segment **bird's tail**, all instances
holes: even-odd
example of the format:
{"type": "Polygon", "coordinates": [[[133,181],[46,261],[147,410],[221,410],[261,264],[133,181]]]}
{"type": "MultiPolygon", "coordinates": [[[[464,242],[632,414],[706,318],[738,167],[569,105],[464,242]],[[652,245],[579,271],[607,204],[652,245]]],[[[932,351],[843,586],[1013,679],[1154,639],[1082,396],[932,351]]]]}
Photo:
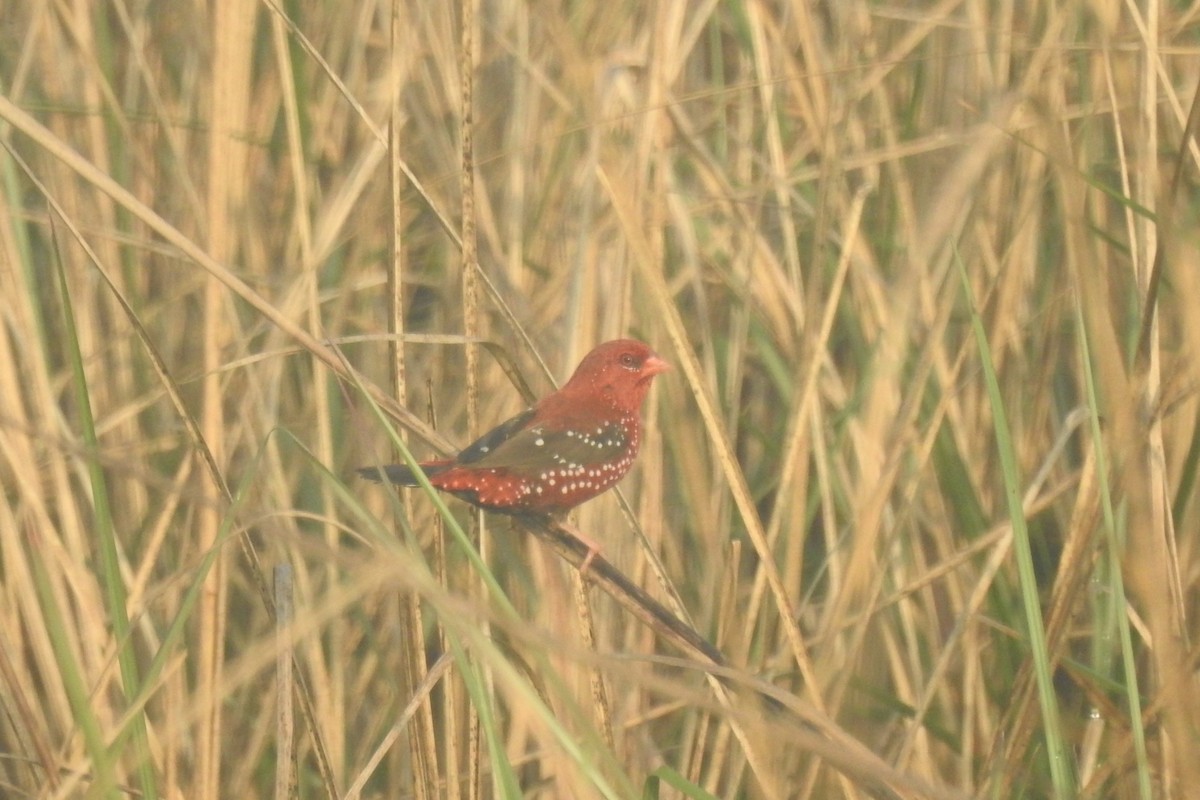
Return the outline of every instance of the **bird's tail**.
{"type": "MultiPolygon", "coordinates": [[[[380,482],[384,481],[401,486],[416,487],[419,483],[411,468],[404,464],[392,464],[362,468],[356,470],[359,475],[371,481],[380,482]]],[[[421,464],[422,469],[428,478],[448,469],[452,462],[430,462],[421,464]]]]}

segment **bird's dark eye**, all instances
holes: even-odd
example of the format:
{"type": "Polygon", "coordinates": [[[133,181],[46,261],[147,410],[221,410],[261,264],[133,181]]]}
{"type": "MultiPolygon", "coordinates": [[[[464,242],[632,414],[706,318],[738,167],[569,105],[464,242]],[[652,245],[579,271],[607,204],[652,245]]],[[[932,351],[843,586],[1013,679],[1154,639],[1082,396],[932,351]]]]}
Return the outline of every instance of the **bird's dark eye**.
{"type": "Polygon", "coordinates": [[[628,369],[634,369],[638,368],[638,359],[632,354],[626,353],[619,356],[619,363],[624,367],[628,369]]]}

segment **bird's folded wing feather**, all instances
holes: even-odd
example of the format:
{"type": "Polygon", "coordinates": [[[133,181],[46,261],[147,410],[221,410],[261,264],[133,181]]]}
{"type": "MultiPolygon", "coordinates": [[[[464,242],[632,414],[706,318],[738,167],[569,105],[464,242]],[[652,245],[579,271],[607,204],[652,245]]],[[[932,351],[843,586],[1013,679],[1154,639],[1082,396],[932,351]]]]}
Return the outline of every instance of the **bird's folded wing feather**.
{"type": "Polygon", "coordinates": [[[532,409],[508,421],[465,449],[457,459],[458,464],[481,468],[505,468],[517,470],[546,470],[557,466],[598,464],[616,460],[626,455],[629,443],[625,428],[619,423],[589,423],[587,427],[552,429],[540,424],[532,423],[532,409]]]}
{"type": "Polygon", "coordinates": [[[494,456],[496,450],[520,433],[522,429],[529,425],[536,413],[536,409],[530,408],[511,418],[485,434],[462,450],[454,460],[460,464],[475,464],[494,456]]]}

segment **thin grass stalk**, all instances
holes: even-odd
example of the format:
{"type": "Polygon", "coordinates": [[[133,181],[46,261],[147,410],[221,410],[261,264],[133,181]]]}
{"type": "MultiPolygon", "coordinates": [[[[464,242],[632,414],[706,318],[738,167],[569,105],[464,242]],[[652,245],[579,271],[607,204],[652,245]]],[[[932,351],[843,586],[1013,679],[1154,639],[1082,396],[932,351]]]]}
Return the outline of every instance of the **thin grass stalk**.
{"type": "MultiPolygon", "coordinates": [[[[387,328],[393,336],[389,343],[389,372],[396,401],[400,407],[407,407],[407,375],[404,345],[404,297],[403,282],[407,265],[403,217],[406,207],[404,196],[408,183],[400,166],[403,147],[400,62],[404,45],[401,36],[401,2],[392,0],[389,28],[389,69],[388,168],[390,195],[390,258],[387,265],[387,328]]],[[[422,701],[415,709],[416,718],[408,742],[413,767],[414,793],[418,800],[436,796],[444,782],[448,796],[455,796],[458,763],[452,748],[448,749],[444,771],[439,763],[432,706],[428,693],[421,693],[422,701]]],[[[400,596],[398,613],[402,621],[401,647],[401,688],[405,695],[413,692],[428,679],[425,651],[424,630],[420,598],[414,592],[405,592],[400,596]]],[[[444,684],[444,703],[447,709],[447,720],[454,720],[458,682],[452,678],[444,684]]],[[[445,727],[447,743],[453,742],[458,734],[452,721],[445,727]]],[[[395,509],[405,516],[404,527],[411,527],[406,503],[395,509]]],[[[440,526],[437,541],[442,542],[440,526]]],[[[444,571],[438,574],[444,581],[444,571]]]]}
{"type": "MultiPolygon", "coordinates": [[[[280,95],[286,139],[286,159],[294,189],[291,217],[298,255],[300,282],[310,328],[318,332],[323,326],[319,295],[320,277],[314,245],[314,234],[310,214],[311,202],[308,175],[305,166],[306,141],[304,119],[312,119],[316,110],[311,107],[311,99],[299,83],[284,22],[278,15],[270,17],[273,50],[280,79],[280,95]]],[[[316,698],[320,717],[332,731],[345,729],[347,681],[345,660],[337,656],[347,651],[345,629],[335,625],[328,633],[328,651],[335,655],[326,662],[316,657],[308,659],[314,674],[313,686],[318,689],[316,698]]],[[[323,463],[332,463],[335,455],[329,374],[313,365],[309,393],[314,407],[315,435],[323,463]]],[[[327,737],[325,743],[331,770],[341,775],[346,769],[343,737],[327,737]]],[[[332,520],[334,500],[327,485],[320,486],[320,506],[332,520]]],[[[336,546],[338,534],[335,524],[326,524],[322,533],[328,547],[336,546]]],[[[328,563],[325,569],[325,580],[332,586],[336,581],[336,564],[328,563]]]]}
{"type": "Polygon", "coordinates": [[[1042,716],[1042,727],[1052,783],[1056,797],[1066,800],[1075,796],[1076,789],[1072,777],[1072,766],[1062,733],[1057,696],[1053,681],[1053,666],[1047,647],[1039,593],[1028,529],[1021,500],[1021,482],[1012,438],[1013,432],[1008,423],[1000,388],[994,369],[986,333],[976,308],[966,270],[960,258],[956,256],[955,261],[962,283],[975,339],[980,352],[982,367],[995,429],[996,445],[1001,464],[1010,522],[1013,529],[1013,547],[1015,552],[1028,640],[1042,716]]]}
{"type": "MultiPolygon", "coordinates": [[[[464,338],[466,408],[468,439],[472,440],[481,433],[478,411],[479,401],[479,364],[477,343],[480,334],[478,275],[482,270],[478,260],[478,244],[476,236],[474,121],[475,26],[475,0],[462,0],[459,6],[461,27],[458,54],[460,117],[460,180],[462,313],[464,338]]],[[[483,796],[482,758],[478,757],[480,729],[488,736],[492,759],[500,759],[501,738],[492,723],[494,708],[481,708],[478,704],[492,703],[491,680],[486,678],[487,694],[472,677],[464,677],[467,690],[476,703],[466,708],[468,735],[468,798],[475,800],[483,796]]],[[[474,513],[472,543],[486,559],[490,550],[490,541],[482,511],[474,513]]],[[[494,780],[506,777],[507,773],[498,773],[494,780]]]]}
{"type": "MultiPolygon", "coordinates": [[[[1143,800],[1152,800],[1151,773],[1147,749],[1136,658],[1133,647],[1133,639],[1126,610],[1128,606],[1121,566],[1124,544],[1119,537],[1119,527],[1110,487],[1108,457],[1101,425],[1099,395],[1091,362],[1092,357],[1082,310],[1077,299],[1075,309],[1081,364],[1088,405],[1091,439],[1095,456],[1104,529],[1107,587],[1115,613],[1111,619],[1118,635],[1122,673],[1126,684],[1124,696],[1127,703],[1130,732],[1133,742],[1139,797],[1143,800]]],[[[1100,618],[1102,623],[1110,618],[1106,615],[1100,618]]]]}
{"type": "MultiPolygon", "coordinates": [[[[117,657],[121,672],[123,696],[127,700],[138,695],[142,684],[127,609],[127,596],[119,553],[118,537],[110,507],[109,489],[99,457],[100,449],[89,393],[88,380],[80,350],[72,303],[64,266],[60,258],[57,262],[56,274],[66,336],[63,341],[70,360],[80,426],[85,448],[94,514],[93,529],[98,546],[108,617],[111,621],[117,657]]],[[[145,715],[137,714],[133,722],[133,752],[141,790],[149,800],[158,797],[153,764],[150,754],[145,715]]],[[[100,764],[102,780],[106,777],[106,769],[100,764]]]]}
{"type": "MultiPolygon", "coordinates": [[[[106,745],[99,721],[91,705],[92,690],[83,674],[82,666],[75,657],[68,633],[70,627],[56,598],[51,576],[46,568],[50,547],[32,528],[26,534],[34,584],[42,612],[46,620],[46,633],[54,653],[58,676],[69,698],[75,722],[81,732],[90,765],[91,791],[95,796],[115,800],[122,796],[117,784],[117,756],[106,745]]],[[[90,777],[81,771],[59,786],[59,776],[50,779],[51,785],[58,786],[60,793],[72,790],[79,780],[90,777]]]]}
{"type": "Polygon", "coordinates": [[[286,632],[294,622],[294,602],[292,568],[286,564],[279,564],[274,569],[277,650],[275,671],[276,679],[276,737],[275,800],[290,800],[297,791],[295,769],[293,685],[292,674],[293,657],[290,643],[286,641],[286,632]]]}

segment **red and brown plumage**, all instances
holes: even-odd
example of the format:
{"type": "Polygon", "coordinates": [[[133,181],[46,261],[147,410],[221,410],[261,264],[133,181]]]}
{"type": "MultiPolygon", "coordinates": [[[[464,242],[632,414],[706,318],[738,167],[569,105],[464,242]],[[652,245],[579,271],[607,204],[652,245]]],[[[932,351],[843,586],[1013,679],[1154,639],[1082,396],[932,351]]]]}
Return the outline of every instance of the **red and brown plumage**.
{"type": "MultiPolygon", "coordinates": [[[[563,512],[608,490],[628,472],[640,447],[642,432],[640,410],[654,377],[671,367],[643,342],[625,339],[602,343],[585,356],[565,386],[487,433],[452,458],[425,462],[420,465],[434,487],[485,509],[511,514],[551,514],[563,512]]],[[[403,464],[359,470],[363,476],[378,481],[381,471],[390,482],[405,486],[419,485],[411,470],[403,464]]]]}

